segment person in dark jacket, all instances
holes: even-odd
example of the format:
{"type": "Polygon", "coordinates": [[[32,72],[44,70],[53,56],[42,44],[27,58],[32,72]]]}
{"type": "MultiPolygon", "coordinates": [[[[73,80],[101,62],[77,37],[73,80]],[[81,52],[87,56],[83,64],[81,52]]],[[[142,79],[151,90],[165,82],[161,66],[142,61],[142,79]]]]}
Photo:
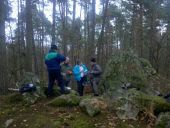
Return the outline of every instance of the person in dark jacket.
{"type": "Polygon", "coordinates": [[[90,62],[91,61],[90,79],[90,82],[93,90],[94,96],[98,96],[99,95],[98,90],[98,86],[100,81],[101,73],[102,75],[102,70],[100,66],[96,63],[96,58],[91,58],[90,62]]]}
{"type": "Polygon", "coordinates": [[[66,61],[64,63],[61,67],[62,67],[62,71],[63,79],[65,87],[69,87],[70,82],[71,80],[72,72],[72,68],[69,62],[70,62],[69,58],[67,57],[66,56],[66,61]]]}
{"type": "Polygon", "coordinates": [[[61,73],[61,68],[60,63],[64,62],[66,60],[65,56],[57,52],[57,46],[55,45],[51,45],[51,50],[50,48],[49,53],[46,54],[45,59],[45,63],[47,67],[48,73],[48,85],[47,96],[52,96],[53,86],[56,79],[58,82],[58,84],[60,87],[62,95],[65,91],[65,88],[63,83],[63,79],[61,73]]]}

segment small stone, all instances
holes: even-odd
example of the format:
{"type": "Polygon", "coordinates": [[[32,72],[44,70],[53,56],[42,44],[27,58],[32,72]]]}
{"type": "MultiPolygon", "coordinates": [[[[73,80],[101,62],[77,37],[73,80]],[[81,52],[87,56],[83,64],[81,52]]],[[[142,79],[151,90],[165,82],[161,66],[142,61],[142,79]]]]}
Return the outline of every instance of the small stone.
{"type": "Polygon", "coordinates": [[[129,124],[129,128],[133,128],[135,127],[131,124],[129,124]]]}
{"type": "Polygon", "coordinates": [[[5,124],[5,128],[6,128],[12,124],[14,120],[12,119],[10,119],[6,121],[5,124]]]}
{"type": "Polygon", "coordinates": [[[27,120],[23,120],[23,122],[27,122],[27,120]]]}
{"type": "Polygon", "coordinates": [[[93,124],[97,127],[99,125],[97,124],[93,124]]]}

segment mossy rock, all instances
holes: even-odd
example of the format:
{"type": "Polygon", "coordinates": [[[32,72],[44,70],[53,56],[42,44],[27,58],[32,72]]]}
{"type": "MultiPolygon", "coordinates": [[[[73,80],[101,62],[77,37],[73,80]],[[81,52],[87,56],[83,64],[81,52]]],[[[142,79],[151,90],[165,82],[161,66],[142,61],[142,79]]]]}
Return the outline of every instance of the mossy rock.
{"type": "Polygon", "coordinates": [[[162,112],[165,112],[170,111],[170,103],[167,102],[164,98],[157,96],[153,96],[142,93],[138,93],[140,94],[136,96],[136,100],[141,107],[142,108],[144,107],[148,109],[152,109],[155,115],[156,113],[156,115],[162,112]]]}
{"type": "Polygon", "coordinates": [[[24,76],[21,78],[17,84],[17,88],[19,88],[19,89],[23,87],[23,85],[28,84],[34,84],[32,85],[36,86],[36,90],[34,91],[29,92],[25,92],[21,94],[19,92],[16,94],[14,94],[10,95],[8,99],[9,99],[9,102],[14,103],[18,102],[16,103],[22,102],[27,105],[29,105],[33,104],[38,101],[38,100],[43,98],[45,97],[43,89],[40,82],[38,78],[34,73],[30,72],[26,72],[22,75],[24,76]]]}
{"type": "Polygon", "coordinates": [[[124,94],[117,99],[114,104],[116,111],[116,113],[120,119],[137,119],[138,113],[142,111],[152,112],[150,113],[155,114],[157,114],[156,115],[162,112],[165,112],[170,111],[170,104],[164,99],[158,96],[154,96],[148,95],[140,91],[138,91],[134,89],[131,89],[126,91],[125,90],[124,94]]]}
{"type": "Polygon", "coordinates": [[[156,124],[156,128],[170,128],[170,112],[166,112],[168,113],[161,113],[158,117],[157,123],[156,124]]]}
{"type": "Polygon", "coordinates": [[[124,84],[129,83],[131,83],[134,87],[142,89],[143,88],[145,88],[148,83],[148,78],[156,73],[154,69],[152,67],[150,63],[146,60],[142,58],[140,58],[131,51],[122,51],[120,52],[116,52],[111,58],[108,62],[106,66],[105,73],[104,71],[103,77],[100,84],[100,90],[103,92],[108,93],[108,95],[113,95],[114,92],[124,84]]]}
{"type": "Polygon", "coordinates": [[[86,112],[89,116],[93,117],[97,115],[101,112],[102,109],[106,109],[107,108],[107,104],[103,99],[99,98],[84,98],[86,99],[82,99],[79,106],[80,106],[82,110],[86,112]]]}
{"type": "MultiPolygon", "coordinates": [[[[54,88],[53,86],[52,95],[56,97],[58,96],[61,96],[61,93],[60,88],[55,86],[54,88]]],[[[45,95],[47,95],[47,93],[48,87],[43,87],[42,89],[45,95]]]]}
{"type": "Polygon", "coordinates": [[[68,95],[62,95],[54,99],[47,104],[55,107],[59,107],[74,106],[78,106],[80,101],[80,97],[79,97],[76,95],[70,94],[66,94],[68,95]]]}
{"type": "Polygon", "coordinates": [[[39,79],[34,73],[30,72],[24,72],[22,78],[19,80],[18,85],[20,87],[24,84],[30,84],[31,83],[35,85],[39,85],[40,83],[39,79]]]}

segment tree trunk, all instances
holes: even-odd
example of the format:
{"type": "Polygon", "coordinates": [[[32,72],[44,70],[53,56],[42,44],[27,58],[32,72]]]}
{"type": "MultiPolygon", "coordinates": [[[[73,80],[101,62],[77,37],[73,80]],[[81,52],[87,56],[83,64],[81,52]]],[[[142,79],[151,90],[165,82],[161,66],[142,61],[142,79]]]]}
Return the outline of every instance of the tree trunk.
{"type": "Polygon", "coordinates": [[[55,22],[56,18],[56,0],[53,0],[53,17],[52,30],[52,44],[56,44],[56,35],[55,37],[56,31],[55,33],[56,25],[56,20],[55,22]]]}
{"type": "Polygon", "coordinates": [[[137,25],[137,16],[138,18],[137,13],[137,7],[136,3],[133,3],[133,12],[131,24],[132,24],[131,27],[131,38],[130,47],[136,50],[137,38],[137,27],[136,29],[137,25]]]}
{"type": "Polygon", "coordinates": [[[95,54],[95,32],[96,18],[95,19],[96,14],[96,10],[95,6],[96,4],[96,0],[92,0],[92,9],[90,15],[90,24],[91,22],[90,27],[90,40],[89,44],[90,42],[89,47],[89,53],[90,53],[88,57],[94,56],[95,54]]]}
{"type": "Polygon", "coordinates": [[[76,8],[76,0],[73,0],[73,11],[72,20],[73,18],[72,25],[72,36],[71,49],[72,47],[71,52],[71,57],[72,63],[75,63],[76,59],[75,61],[76,57],[75,59],[75,53],[74,55],[75,51],[75,22],[76,8]]]}
{"type": "Polygon", "coordinates": [[[31,72],[33,71],[32,65],[34,67],[34,71],[37,75],[38,74],[38,70],[37,59],[36,55],[35,46],[33,32],[32,14],[32,0],[26,0],[26,37],[27,51],[27,55],[26,60],[27,58],[26,63],[27,61],[26,66],[26,71],[31,72]],[[33,63],[33,58],[34,60],[34,66],[33,63]]]}
{"type": "Polygon", "coordinates": [[[97,44],[98,42],[97,46],[98,44],[98,49],[97,47],[98,53],[97,58],[99,62],[100,63],[104,62],[102,60],[101,54],[102,55],[103,44],[104,38],[104,31],[106,23],[107,15],[108,8],[109,0],[105,0],[107,1],[103,4],[103,11],[102,26],[101,30],[98,40],[97,44]]]}
{"type": "Polygon", "coordinates": [[[143,5],[141,2],[140,6],[139,15],[139,34],[138,47],[138,53],[139,57],[143,57],[143,14],[144,16],[143,12],[144,10],[143,9],[143,5]]]}
{"type": "Polygon", "coordinates": [[[0,61],[1,59],[0,66],[0,79],[1,77],[0,84],[0,93],[3,92],[1,93],[5,93],[7,89],[7,75],[8,77],[7,70],[6,56],[6,52],[5,37],[5,0],[0,0],[0,61]]]}
{"type": "Polygon", "coordinates": [[[149,38],[150,36],[149,41],[149,59],[154,68],[156,68],[155,65],[154,60],[155,56],[154,55],[155,49],[156,35],[156,28],[155,24],[156,18],[155,13],[153,10],[150,15],[150,32],[149,30],[150,35],[149,38]]]}

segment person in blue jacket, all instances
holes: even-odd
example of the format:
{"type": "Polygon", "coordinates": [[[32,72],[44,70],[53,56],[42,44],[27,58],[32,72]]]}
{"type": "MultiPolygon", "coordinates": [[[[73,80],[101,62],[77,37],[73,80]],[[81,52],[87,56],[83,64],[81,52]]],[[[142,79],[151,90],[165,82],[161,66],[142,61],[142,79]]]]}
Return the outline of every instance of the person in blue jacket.
{"type": "Polygon", "coordinates": [[[82,63],[80,60],[77,60],[76,64],[73,69],[73,73],[76,81],[77,81],[77,89],[80,96],[83,96],[84,86],[83,85],[86,81],[86,76],[87,78],[88,71],[87,67],[83,64],[82,63]]]}
{"type": "Polygon", "coordinates": [[[49,97],[53,95],[53,86],[56,79],[58,82],[58,84],[60,87],[62,95],[65,91],[65,88],[63,83],[63,79],[61,73],[61,68],[60,63],[64,62],[66,60],[65,56],[57,52],[57,46],[55,45],[51,45],[51,50],[50,48],[49,53],[46,54],[45,59],[45,63],[47,67],[48,73],[48,85],[47,96],[49,97]]]}

